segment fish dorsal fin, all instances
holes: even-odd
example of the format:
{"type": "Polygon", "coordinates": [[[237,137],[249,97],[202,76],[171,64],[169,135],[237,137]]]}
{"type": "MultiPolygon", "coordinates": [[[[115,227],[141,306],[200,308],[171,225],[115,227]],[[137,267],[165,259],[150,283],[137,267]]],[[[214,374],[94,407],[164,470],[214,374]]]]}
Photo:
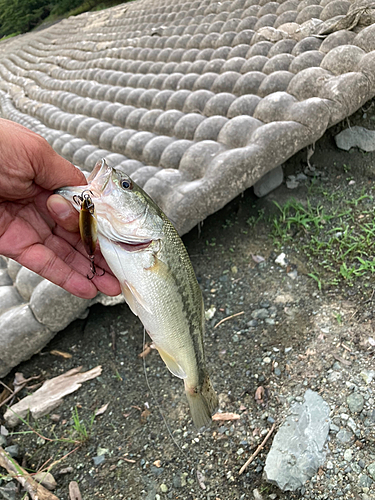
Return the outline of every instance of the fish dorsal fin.
{"type": "Polygon", "coordinates": [[[134,314],[138,316],[137,308],[137,304],[144,308],[148,313],[152,313],[150,309],[136,289],[131,284],[126,281],[121,285],[121,288],[127,303],[134,314]]]}
{"type": "Polygon", "coordinates": [[[187,376],[185,372],[173,357],[163,350],[156,345],[155,345],[160,355],[170,372],[175,376],[184,380],[187,376]]]}

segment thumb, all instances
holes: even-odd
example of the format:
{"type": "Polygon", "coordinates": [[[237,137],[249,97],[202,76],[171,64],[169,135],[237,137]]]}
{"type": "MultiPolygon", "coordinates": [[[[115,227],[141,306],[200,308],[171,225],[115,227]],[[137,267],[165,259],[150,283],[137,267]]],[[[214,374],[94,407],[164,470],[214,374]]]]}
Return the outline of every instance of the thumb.
{"type": "Polygon", "coordinates": [[[79,228],[78,225],[78,221],[79,217],[77,212],[70,202],[61,196],[57,194],[53,194],[48,198],[47,203],[47,207],[49,211],[51,216],[56,223],[68,231],[73,232],[78,232],[79,228]]]}

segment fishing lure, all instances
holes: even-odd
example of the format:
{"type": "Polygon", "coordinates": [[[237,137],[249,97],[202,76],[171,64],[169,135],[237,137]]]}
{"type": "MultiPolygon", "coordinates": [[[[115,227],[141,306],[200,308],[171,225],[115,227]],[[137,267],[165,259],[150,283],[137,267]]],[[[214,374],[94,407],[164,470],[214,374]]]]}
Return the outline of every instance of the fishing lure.
{"type": "Polygon", "coordinates": [[[86,252],[90,260],[90,269],[92,273],[92,276],[87,275],[87,278],[91,280],[96,276],[103,276],[105,272],[104,269],[102,274],[98,275],[94,261],[94,257],[97,241],[97,227],[95,215],[95,207],[91,197],[92,193],[90,190],[86,190],[79,195],[75,195],[73,198],[76,204],[80,205],[79,222],[80,235],[86,252]]]}

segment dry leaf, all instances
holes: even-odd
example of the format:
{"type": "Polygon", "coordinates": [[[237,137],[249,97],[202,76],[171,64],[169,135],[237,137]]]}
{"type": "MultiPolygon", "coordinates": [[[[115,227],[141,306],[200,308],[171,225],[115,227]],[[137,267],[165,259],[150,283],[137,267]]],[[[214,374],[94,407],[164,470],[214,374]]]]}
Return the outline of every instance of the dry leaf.
{"type": "Polygon", "coordinates": [[[146,343],[144,346],[143,351],[138,355],[140,358],[144,358],[150,353],[152,348],[150,343],[146,343]]]}
{"type": "Polygon", "coordinates": [[[258,404],[262,404],[264,403],[264,399],[265,391],[263,386],[259,386],[256,390],[255,395],[255,399],[257,403],[258,404]]]}
{"type": "Polygon", "coordinates": [[[251,256],[254,262],[256,263],[260,263],[266,260],[261,256],[257,255],[255,255],[251,254],[251,256]]]}
{"type": "Polygon", "coordinates": [[[104,405],[95,412],[95,416],[98,416],[103,414],[107,409],[109,405],[109,403],[108,403],[104,405]]]}
{"type": "Polygon", "coordinates": [[[240,419],[240,415],[233,413],[217,413],[212,416],[212,420],[217,421],[231,421],[240,419]]]}
{"type": "Polygon", "coordinates": [[[13,427],[19,423],[21,418],[25,418],[30,413],[36,419],[47,414],[60,405],[64,396],[78,390],[85,381],[90,380],[100,375],[102,371],[101,365],[86,372],[81,373],[82,366],[73,369],[55,378],[45,381],[41,388],[31,395],[27,396],[7,410],[4,416],[5,421],[8,426],[13,427]]]}
{"type": "Polygon", "coordinates": [[[59,356],[65,359],[69,359],[72,358],[72,355],[69,353],[57,350],[53,350],[49,352],[52,355],[59,356]]]}
{"type": "Polygon", "coordinates": [[[200,487],[204,490],[206,489],[206,486],[204,482],[205,481],[205,477],[198,469],[196,472],[198,482],[200,487]]]}
{"type": "Polygon", "coordinates": [[[143,412],[142,410],[141,417],[141,422],[144,423],[148,420],[147,419],[151,414],[150,410],[146,408],[143,412]]]}

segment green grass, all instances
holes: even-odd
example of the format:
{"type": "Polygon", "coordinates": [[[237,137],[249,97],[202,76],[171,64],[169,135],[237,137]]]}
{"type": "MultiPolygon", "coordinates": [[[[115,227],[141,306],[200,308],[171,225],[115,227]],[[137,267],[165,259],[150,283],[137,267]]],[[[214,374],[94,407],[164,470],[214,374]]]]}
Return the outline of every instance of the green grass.
{"type": "Polygon", "coordinates": [[[77,407],[75,407],[72,413],[73,423],[73,435],[78,437],[75,439],[82,444],[88,441],[90,438],[95,417],[95,411],[92,415],[88,422],[86,423],[80,420],[77,407]]]}
{"type": "MultiPolygon", "coordinates": [[[[306,257],[311,270],[308,275],[316,282],[319,289],[344,283],[352,287],[356,279],[369,280],[375,271],[375,252],[374,248],[375,234],[375,224],[373,204],[373,198],[370,194],[363,192],[350,199],[345,199],[345,194],[331,193],[327,192],[322,203],[314,203],[315,196],[309,196],[304,204],[293,199],[289,200],[282,206],[275,202],[278,212],[267,220],[270,225],[270,235],[276,248],[287,246],[306,257]]],[[[253,217],[247,222],[252,226],[264,218],[262,213],[258,218],[253,217]]]]}

